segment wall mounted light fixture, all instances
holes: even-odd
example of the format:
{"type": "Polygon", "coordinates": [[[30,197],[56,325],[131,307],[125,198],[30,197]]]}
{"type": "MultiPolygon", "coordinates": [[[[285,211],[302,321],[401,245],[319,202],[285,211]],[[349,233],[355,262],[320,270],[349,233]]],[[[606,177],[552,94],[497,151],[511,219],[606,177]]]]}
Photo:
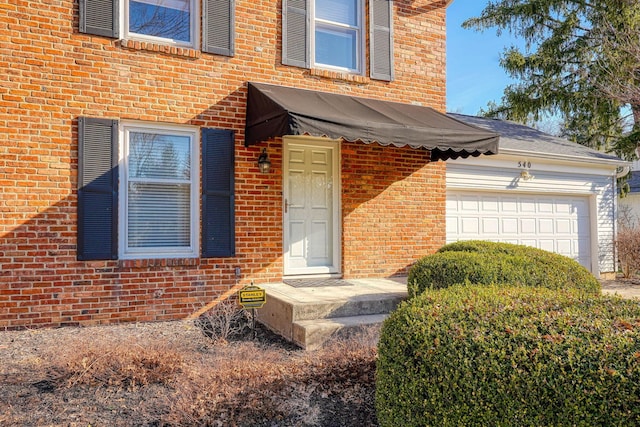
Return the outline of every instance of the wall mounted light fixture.
{"type": "Polygon", "coordinates": [[[271,162],[266,151],[266,148],[263,148],[263,150],[258,159],[258,167],[261,173],[268,173],[270,172],[271,162]]]}
{"type": "Polygon", "coordinates": [[[523,170],[520,174],[520,178],[525,181],[533,180],[534,178],[534,176],[530,174],[527,170],[523,170]]]}

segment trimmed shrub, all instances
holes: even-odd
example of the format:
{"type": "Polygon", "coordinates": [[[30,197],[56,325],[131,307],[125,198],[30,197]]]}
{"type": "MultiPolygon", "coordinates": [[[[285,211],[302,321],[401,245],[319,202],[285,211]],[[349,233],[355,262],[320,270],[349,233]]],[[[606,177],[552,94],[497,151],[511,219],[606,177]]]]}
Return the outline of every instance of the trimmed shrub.
{"type": "Polygon", "coordinates": [[[470,240],[468,241],[459,241],[442,246],[437,252],[439,253],[448,252],[473,252],[495,254],[519,255],[524,253],[529,254],[535,253],[535,251],[543,251],[529,246],[479,240],[470,240]]]}
{"type": "Polygon", "coordinates": [[[586,269],[574,260],[564,256],[528,246],[484,241],[466,241],[445,245],[435,254],[422,258],[410,269],[408,277],[408,290],[410,299],[428,289],[436,289],[445,288],[455,284],[506,284],[518,286],[544,287],[551,289],[579,289],[592,294],[601,294],[601,286],[598,280],[586,269]]]}
{"type": "Polygon", "coordinates": [[[556,291],[540,288],[456,285],[439,291],[428,290],[423,294],[402,304],[383,324],[378,351],[376,390],[376,408],[380,426],[587,426],[602,425],[619,426],[640,425],[640,307],[637,302],[613,297],[595,297],[576,291],[556,291]]]}

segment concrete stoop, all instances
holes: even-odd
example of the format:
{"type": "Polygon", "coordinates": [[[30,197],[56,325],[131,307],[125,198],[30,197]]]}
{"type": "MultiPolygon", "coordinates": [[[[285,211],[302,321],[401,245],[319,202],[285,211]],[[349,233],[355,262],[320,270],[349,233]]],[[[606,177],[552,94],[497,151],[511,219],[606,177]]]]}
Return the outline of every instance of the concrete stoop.
{"type": "Polygon", "coordinates": [[[257,319],[270,329],[304,349],[316,349],[337,333],[364,326],[380,324],[397,305],[407,297],[406,278],[392,278],[390,279],[366,279],[340,280],[330,279],[310,281],[306,286],[304,282],[296,281],[296,287],[285,283],[260,284],[266,290],[267,300],[264,306],[257,311],[257,319]]]}

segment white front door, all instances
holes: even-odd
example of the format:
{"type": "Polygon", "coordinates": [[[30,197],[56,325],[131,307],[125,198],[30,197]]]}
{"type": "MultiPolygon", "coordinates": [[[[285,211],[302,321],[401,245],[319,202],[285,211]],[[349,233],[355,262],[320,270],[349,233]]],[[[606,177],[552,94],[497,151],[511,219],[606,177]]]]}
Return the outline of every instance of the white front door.
{"type": "Polygon", "coordinates": [[[335,274],[340,272],[339,205],[340,190],[339,185],[338,149],[339,145],[334,141],[329,142],[306,138],[285,138],[284,149],[284,251],[284,275],[335,274]]]}

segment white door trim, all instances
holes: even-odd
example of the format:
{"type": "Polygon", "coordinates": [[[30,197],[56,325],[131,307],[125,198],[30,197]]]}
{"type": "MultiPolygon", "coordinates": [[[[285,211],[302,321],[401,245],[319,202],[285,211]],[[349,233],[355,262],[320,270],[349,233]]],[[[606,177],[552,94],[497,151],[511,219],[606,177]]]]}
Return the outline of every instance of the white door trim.
{"type": "Polygon", "coordinates": [[[283,195],[282,199],[283,215],[283,267],[285,276],[329,275],[334,276],[341,274],[341,250],[342,246],[341,233],[341,186],[340,141],[326,138],[319,138],[304,136],[284,136],[283,141],[283,195]],[[289,178],[290,148],[295,146],[309,148],[320,147],[328,149],[332,152],[332,171],[331,184],[333,189],[332,212],[332,265],[319,267],[293,268],[290,264],[288,251],[290,240],[288,223],[289,217],[286,204],[289,193],[289,178]]]}

